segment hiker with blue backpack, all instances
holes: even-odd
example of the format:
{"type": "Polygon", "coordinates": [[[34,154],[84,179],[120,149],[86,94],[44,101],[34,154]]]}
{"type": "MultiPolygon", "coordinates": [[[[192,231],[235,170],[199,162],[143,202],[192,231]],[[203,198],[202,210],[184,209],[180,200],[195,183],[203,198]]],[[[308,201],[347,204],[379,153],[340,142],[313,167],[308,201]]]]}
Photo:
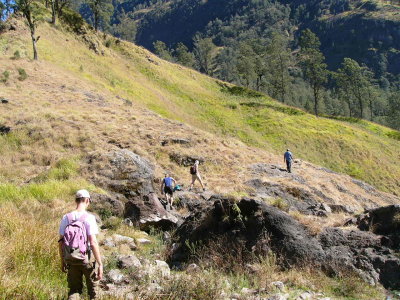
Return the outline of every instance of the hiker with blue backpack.
{"type": "Polygon", "coordinates": [[[85,277],[87,289],[90,299],[95,299],[97,295],[96,292],[99,282],[103,276],[103,267],[99,247],[96,236],[99,232],[95,217],[86,211],[91,201],[89,192],[86,190],[79,190],[76,194],[76,209],[73,211],[63,216],[59,230],[60,237],[59,242],[59,251],[61,259],[61,268],[63,272],[67,273],[68,289],[69,287],[68,300],[79,299],[83,289],[83,276],[85,277]]]}
{"type": "Polygon", "coordinates": [[[293,156],[291,152],[290,153],[290,149],[286,149],[288,150],[284,153],[284,164],[286,161],[287,171],[289,173],[291,173],[291,169],[293,158],[293,156]]]}
{"type": "Polygon", "coordinates": [[[177,187],[176,180],[173,178],[168,175],[170,174],[165,174],[165,176],[163,180],[162,179],[161,192],[164,196],[165,194],[166,201],[168,206],[169,204],[172,209],[173,199],[173,194],[176,189],[174,188],[177,187]]]}

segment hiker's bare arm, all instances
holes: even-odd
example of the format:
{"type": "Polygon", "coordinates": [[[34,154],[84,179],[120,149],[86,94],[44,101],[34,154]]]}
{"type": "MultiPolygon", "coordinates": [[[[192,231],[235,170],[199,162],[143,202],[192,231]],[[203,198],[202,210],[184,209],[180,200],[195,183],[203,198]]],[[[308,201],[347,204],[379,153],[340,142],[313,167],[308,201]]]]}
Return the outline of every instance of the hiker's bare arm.
{"type": "Polygon", "coordinates": [[[64,261],[63,255],[63,251],[62,249],[63,241],[62,243],[63,236],[61,235],[59,235],[59,243],[58,241],[59,247],[59,253],[61,261],[61,270],[62,272],[66,272],[66,265],[64,261]]]}
{"type": "Polygon", "coordinates": [[[164,194],[164,180],[161,185],[161,193],[164,194]]]}
{"type": "Polygon", "coordinates": [[[90,235],[89,238],[90,245],[91,245],[94,256],[99,267],[99,268],[97,276],[99,280],[101,280],[103,276],[103,264],[102,264],[100,252],[98,242],[96,236],[97,235],[90,235]]]}

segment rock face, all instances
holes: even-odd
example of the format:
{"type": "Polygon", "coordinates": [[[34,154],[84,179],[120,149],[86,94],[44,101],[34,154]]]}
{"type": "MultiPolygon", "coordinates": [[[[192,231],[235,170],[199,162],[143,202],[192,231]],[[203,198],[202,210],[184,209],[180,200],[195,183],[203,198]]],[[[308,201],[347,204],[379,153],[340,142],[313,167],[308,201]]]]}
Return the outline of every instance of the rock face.
{"type": "Polygon", "coordinates": [[[372,231],[375,233],[385,235],[400,235],[400,205],[391,205],[389,206],[381,207],[376,209],[368,210],[361,217],[358,222],[358,226],[360,230],[365,230],[372,231]]]}
{"type": "Polygon", "coordinates": [[[368,232],[354,231],[345,231],[335,228],[327,228],[320,234],[319,238],[327,256],[327,261],[329,261],[331,270],[337,273],[349,271],[353,272],[359,275],[370,283],[373,284],[380,282],[384,287],[398,289],[400,286],[400,260],[393,250],[386,246],[385,238],[368,232]]]}
{"type": "Polygon", "coordinates": [[[125,206],[125,212],[124,214],[125,218],[129,218],[135,225],[140,227],[141,230],[148,231],[152,228],[157,228],[163,230],[170,230],[176,228],[178,225],[179,221],[178,217],[175,216],[165,210],[165,209],[159,200],[156,194],[152,193],[148,195],[141,198],[137,197],[132,200],[128,201],[125,206]]]}
{"type": "Polygon", "coordinates": [[[176,228],[180,221],[179,217],[167,212],[155,193],[153,184],[154,180],[154,166],[145,159],[127,149],[111,152],[105,155],[101,154],[96,154],[89,157],[89,177],[96,185],[111,191],[109,195],[93,194],[93,209],[101,215],[124,217],[134,225],[139,226],[141,230],[149,231],[152,228],[157,228],[163,230],[170,230],[176,228]]]}
{"type": "Polygon", "coordinates": [[[153,179],[154,181],[154,167],[150,162],[138,155],[126,149],[122,149],[109,153],[105,155],[101,154],[95,154],[90,156],[88,160],[89,166],[89,178],[97,185],[118,194],[120,194],[127,198],[128,200],[134,197],[147,195],[154,192],[153,179]]]}
{"type": "Polygon", "coordinates": [[[271,250],[281,254],[285,265],[300,264],[310,260],[318,264],[323,263],[325,256],[324,252],[318,241],[309,234],[302,225],[288,215],[276,208],[256,200],[244,199],[237,203],[229,199],[215,196],[209,200],[215,203],[206,210],[199,211],[187,218],[177,231],[177,244],[169,259],[171,264],[189,260],[189,252],[186,245],[199,243],[206,244],[211,241],[223,237],[229,242],[225,245],[227,249],[231,248],[230,243],[242,243],[248,251],[257,254],[265,255],[271,250]]]}
{"type": "MultiPolygon", "coordinates": [[[[197,211],[187,218],[183,224],[179,227],[173,239],[174,244],[168,262],[172,265],[177,266],[190,261],[190,245],[197,245],[212,246],[215,241],[225,241],[218,243],[219,249],[212,249],[226,254],[241,248],[237,246],[242,245],[247,253],[266,256],[271,250],[279,257],[279,261],[283,267],[289,267],[293,265],[312,265],[330,274],[334,275],[349,271],[358,274],[363,278],[371,283],[381,282],[385,287],[398,289],[400,285],[400,259],[395,253],[388,236],[383,236],[357,230],[347,231],[336,228],[327,228],[319,236],[314,237],[309,234],[303,225],[284,212],[261,201],[249,199],[243,199],[237,203],[230,199],[214,195],[210,200],[214,202],[207,209],[197,211]]],[[[397,214],[393,214],[393,228],[397,228],[397,214]]]]}
{"type": "Polygon", "coordinates": [[[124,213],[124,204],[125,198],[122,196],[117,194],[115,195],[109,195],[93,193],[91,195],[91,203],[92,201],[91,209],[101,215],[106,215],[107,218],[110,214],[111,215],[119,217],[122,217],[124,213]]]}

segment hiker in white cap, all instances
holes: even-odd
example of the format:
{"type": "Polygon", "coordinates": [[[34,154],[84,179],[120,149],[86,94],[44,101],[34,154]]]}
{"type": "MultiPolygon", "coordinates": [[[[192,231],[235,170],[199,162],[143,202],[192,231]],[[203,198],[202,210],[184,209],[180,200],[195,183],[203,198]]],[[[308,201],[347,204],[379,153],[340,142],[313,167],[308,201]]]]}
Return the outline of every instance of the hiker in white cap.
{"type": "Polygon", "coordinates": [[[99,232],[97,224],[94,216],[86,211],[91,201],[89,192],[86,190],[79,190],[76,194],[75,200],[76,206],[75,210],[63,216],[59,230],[60,239],[59,240],[59,251],[61,259],[61,270],[67,273],[68,289],[69,287],[68,299],[79,299],[83,289],[83,276],[85,277],[87,289],[90,299],[95,299],[97,295],[96,292],[99,281],[103,276],[103,265],[101,259],[99,247],[96,236],[99,232]]]}

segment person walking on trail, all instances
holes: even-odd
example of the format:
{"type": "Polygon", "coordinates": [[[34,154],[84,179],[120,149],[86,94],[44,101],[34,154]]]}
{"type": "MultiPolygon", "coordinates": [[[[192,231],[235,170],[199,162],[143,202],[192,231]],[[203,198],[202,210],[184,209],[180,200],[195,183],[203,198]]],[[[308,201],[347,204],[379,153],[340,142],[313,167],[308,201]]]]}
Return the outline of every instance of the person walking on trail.
{"type": "Polygon", "coordinates": [[[204,192],[205,190],[204,185],[201,177],[199,171],[199,162],[197,159],[194,164],[190,167],[190,173],[192,176],[192,181],[190,186],[189,191],[192,190],[193,187],[196,180],[198,180],[200,183],[203,190],[204,192]]]}
{"type": "Polygon", "coordinates": [[[173,194],[175,189],[174,189],[176,185],[176,180],[173,178],[168,175],[170,174],[165,174],[165,177],[162,182],[161,188],[161,192],[166,198],[167,205],[171,205],[170,206],[172,209],[173,199],[173,194]]]}
{"type": "Polygon", "coordinates": [[[291,167],[293,159],[293,156],[291,152],[290,153],[290,149],[286,149],[288,150],[284,153],[284,164],[286,161],[287,171],[289,173],[291,173],[291,167]]]}
{"type": "Polygon", "coordinates": [[[83,289],[83,276],[85,277],[87,289],[90,299],[96,299],[99,282],[103,276],[103,267],[99,247],[96,236],[99,232],[96,222],[95,216],[86,211],[91,201],[89,192],[86,190],[79,190],[76,194],[76,209],[73,211],[63,216],[59,229],[59,252],[61,260],[61,271],[67,273],[67,279],[69,291],[68,296],[68,300],[79,299],[83,289]]]}

